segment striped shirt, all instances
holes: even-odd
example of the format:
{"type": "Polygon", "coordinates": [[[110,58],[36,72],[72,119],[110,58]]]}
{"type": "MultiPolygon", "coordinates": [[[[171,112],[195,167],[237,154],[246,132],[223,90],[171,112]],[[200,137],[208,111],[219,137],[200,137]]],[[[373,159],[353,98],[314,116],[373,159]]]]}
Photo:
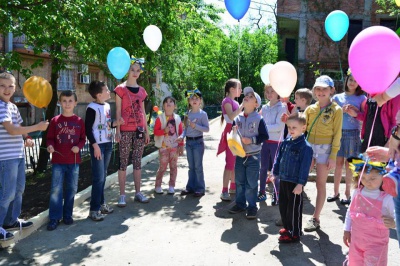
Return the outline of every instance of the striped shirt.
{"type": "Polygon", "coordinates": [[[22,135],[10,135],[7,131],[3,125],[4,122],[11,122],[15,125],[20,125],[23,121],[16,105],[10,102],[5,102],[0,99],[0,148],[1,146],[0,153],[0,161],[12,159],[24,158],[24,143],[22,135]]]}

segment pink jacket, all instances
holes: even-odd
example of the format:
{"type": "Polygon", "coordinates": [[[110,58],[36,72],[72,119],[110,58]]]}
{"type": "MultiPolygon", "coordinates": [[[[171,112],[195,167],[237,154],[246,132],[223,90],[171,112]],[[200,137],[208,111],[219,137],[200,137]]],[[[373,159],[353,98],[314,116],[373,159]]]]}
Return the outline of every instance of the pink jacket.
{"type": "MultiPolygon", "coordinates": [[[[380,116],[381,114],[381,120],[384,128],[385,136],[389,139],[391,135],[391,129],[397,124],[396,119],[396,115],[397,113],[400,109],[400,95],[398,95],[398,96],[392,99],[383,105],[381,111],[380,116]]],[[[361,133],[361,138],[364,139],[365,127],[366,123],[363,123],[361,133]]],[[[363,116],[363,121],[365,121],[368,114],[368,109],[364,111],[363,116]]]]}

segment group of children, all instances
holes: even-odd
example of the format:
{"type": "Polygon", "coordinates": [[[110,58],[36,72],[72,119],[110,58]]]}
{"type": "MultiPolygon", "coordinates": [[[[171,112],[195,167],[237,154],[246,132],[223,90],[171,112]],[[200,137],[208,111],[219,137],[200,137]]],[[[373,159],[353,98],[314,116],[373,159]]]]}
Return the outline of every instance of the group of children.
{"type": "MultiPolygon", "coordinates": [[[[327,198],[328,203],[339,199],[339,185],[343,164],[346,164],[346,198],[341,200],[341,204],[350,204],[346,218],[344,238],[344,244],[363,242],[355,239],[361,238],[365,221],[370,222],[370,217],[375,217],[373,228],[386,229],[394,227],[393,202],[388,194],[378,191],[386,168],[365,158],[354,159],[370,145],[384,146],[391,134],[390,129],[396,124],[395,115],[399,108],[397,97],[380,107],[375,101],[366,98],[352,75],[348,72],[343,93],[333,96],[335,89],[333,81],[328,75],[317,78],[312,90],[300,89],[295,92],[296,107],[290,112],[287,104],[270,85],[266,85],[264,93],[268,103],[261,107],[261,98],[250,86],[243,89],[244,99],[241,105],[234,99],[241,95],[242,89],[240,81],[236,79],[229,79],[225,86],[225,97],[222,103],[222,120],[226,122],[217,153],[226,152],[226,164],[223,176],[222,200],[231,201],[230,193],[235,193],[235,205],[228,211],[234,214],[245,211],[247,219],[256,219],[258,202],[267,200],[266,185],[268,179],[274,182],[274,191],[271,204],[279,206],[283,228],[279,232],[279,243],[299,242],[302,232],[303,189],[307,182],[309,171],[316,165],[317,176],[316,181],[317,195],[314,215],[303,229],[308,232],[317,230],[320,226],[320,216],[326,197],[326,182],[329,171],[335,168],[335,180],[334,195],[327,198]],[[234,156],[227,146],[227,134],[233,130],[239,134],[246,157],[234,156]],[[358,174],[361,186],[350,195],[351,181],[354,172],[358,174]],[[370,139],[361,143],[361,137],[371,135],[370,139]],[[360,121],[364,122],[360,138],[360,121]],[[284,136],[286,125],[289,137],[284,136]],[[374,206],[370,212],[367,204],[374,206]],[[374,125],[374,113],[378,114],[374,125]],[[313,96],[317,101],[311,105],[313,96]]],[[[22,121],[17,108],[10,100],[15,90],[15,78],[9,73],[0,73],[0,130],[2,147],[11,147],[0,151],[1,174],[0,179],[0,240],[8,240],[14,236],[8,231],[32,226],[31,222],[18,220],[25,181],[23,145],[31,146],[33,142],[26,133],[48,129],[46,140],[48,152],[52,154],[52,180],[50,200],[48,230],[56,229],[61,220],[66,224],[73,224],[72,213],[79,172],[80,154],[87,137],[90,143],[93,182],[89,216],[93,221],[100,221],[113,210],[104,200],[104,186],[112,150],[112,128],[116,128],[115,140],[120,143],[120,164],[118,172],[120,195],[117,206],[126,207],[125,185],[129,154],[131,149],[136,201],[143,203],[150,202],[141,192],[141,159],[144,147],[149,141],[144,102],[147,96],[145,89],[137,84],[142,68],[141,62],[132,62],[126,82],[115,87],[116,99],[116,120],[111,119],[110,105],[106,102],[111,96],[105,82],[93,81],[87,90],[95,100],[87,106],[85,122],[73,113],[78,99],[72,91],[63,91],[58,98],[63,112],[50,121],[27,127],[21,127],[22,121]]],[[[202,110],[202,93],[197,89],[187,92],[188,110],[183,121],[175,112],[176,100],[170,95],[163,100],[163,113],[156,119],[154,128],[155,144],[159,149],[159,168],[156,175],[155,194],[163,194],[162,178],[169,164],[170,178],[167,193],[174,194],[177,171],[177,157],[183,154],[184,140],[186,138],[186,151],[189,168],[186,188],[180,192],[182,196],[192,194],[195,198],[205,195],[205,184],[203,168],[204,142],[203,133],[209,131],[207,113],[202,110]]],[[[359,247],[351,244],[349,262],[355,261],[359,247]]],[[[388,232],[378,237],[387,246],[388,232]]],[[[379,255],[387,258],[384,247],[379,255]]]]}

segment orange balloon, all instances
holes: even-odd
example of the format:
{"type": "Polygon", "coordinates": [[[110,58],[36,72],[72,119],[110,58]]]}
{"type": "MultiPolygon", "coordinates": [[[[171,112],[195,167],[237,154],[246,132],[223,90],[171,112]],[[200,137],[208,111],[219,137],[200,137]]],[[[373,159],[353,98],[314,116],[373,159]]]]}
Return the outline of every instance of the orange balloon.
{"type": "Polygon", "coordinates": [[[24,84],[23,87],[23,93],[27,100],[33,105],[39,108],[43,108],[47,107],[50,102],[52,98],[53,94],[52,88],[49,82],[45,79],[41,77],[37,76],[33,76],[29,78],[28,78],[24,84]]]}
{"type": "Polygon", "coordinates": [[[159,111],[159,107],[157,106],[153,106],[153,110],[154,112],[158,112],[159,111]]]}

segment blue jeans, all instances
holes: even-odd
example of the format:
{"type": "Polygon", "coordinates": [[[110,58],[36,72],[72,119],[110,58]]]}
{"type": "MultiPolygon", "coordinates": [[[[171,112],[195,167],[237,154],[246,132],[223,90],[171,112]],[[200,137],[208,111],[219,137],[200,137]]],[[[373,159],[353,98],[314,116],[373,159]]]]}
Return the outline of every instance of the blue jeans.
{"type": "Polygon", "coordinates": [[[91,160],[92,176],[92,186],[90,206],[90,211],[99,211],[101,206],[105,202],[104,197],[104,188],[107,175],[107,171],[111,156],[112,152],[112,142],[98,144],[101,152],[101,159],[99,160],[94,157],[94,150],[91,144],[90,147],[91,160]]]}
{"type": "MultiPolygon", "coordinates": [[[[397,234],[397,238],[399,242],[399,247],[400,245],[400,194],[397,194],[399,195],[395,198],[392,199],[394,199],[395,215],[397,234]]],[[[399,185],[399,190],[400,188],[400,183],[399,185]]]]}
{"type": "Polygon", "coordinates": [[[17,219],[21,212],[22,200],[22,195],[24,191],[26,178],[25,175],[25,162],[24,158],[18,158],[14,159],[4,160],[0,161],[0,228],[4,225],[11,225],[16,222],[17,219]]]}
{"type": "Polygon", "coordinates": [[[205,147],[203,138],[195,140],[186,140],[186,149],[187,157],[189,168],[188,174],[189,178],[186,187],[187,191],[203,193],[205,192],[205,185],[203,167],[203,158],[205,147]]]}
{"type": "Polygon", "coordinates": [[[74,203],[74,198],[77,191],[78,185],[79,168],[79,164],[52,164],[52,180],[50,197],[49,218],[51,219],[60,220],[62,217],[67,218],[72,218],[72,215],[74,203]]]}
{"type": "Polygon", "coordinates": [[[257,199],[257,192],[259,175],[260,165],[260,154],[254,155],[242,158],[236,155],[235,171],[236,189],[236,205],[241,208],[246,208],[246,200],[248,203],[247,209],[257,209],[256,201],[257,199]]]}

